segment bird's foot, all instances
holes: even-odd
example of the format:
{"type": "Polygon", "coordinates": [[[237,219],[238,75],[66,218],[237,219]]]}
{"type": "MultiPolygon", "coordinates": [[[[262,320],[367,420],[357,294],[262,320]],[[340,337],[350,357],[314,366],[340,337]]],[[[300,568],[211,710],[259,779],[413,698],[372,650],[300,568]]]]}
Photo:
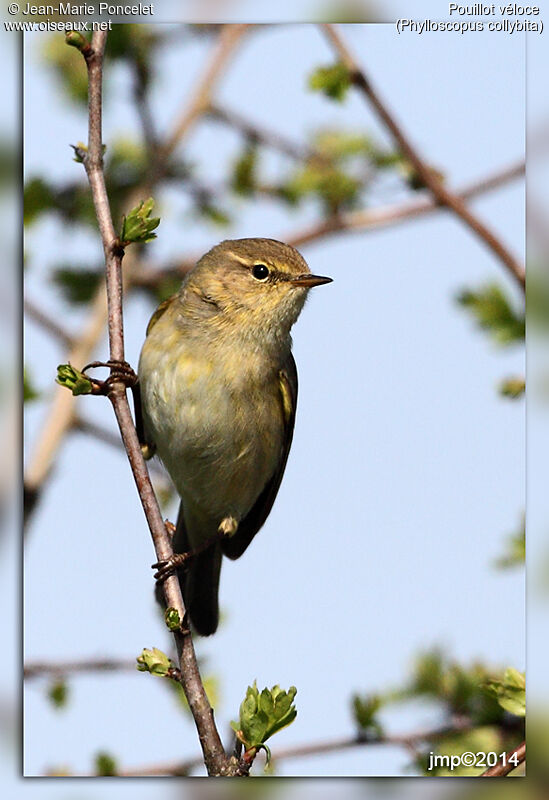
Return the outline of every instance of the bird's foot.
{"type": "Polygon", "coordinates": [[[102,393],[107,394],[114,383],[123,383],[126,387],[134,389],[138,382],[138,376],[128,362],[121,360],[110,360],[106,362],[98,361],[89,362],[81,371],[85,374],[88,369],[103,367],[110,368],[111,372],[108,378],[102,382],[92,379],[98,386],[100,384],[102,388],[102,393]]]}
{"type": "Polygon", "coordinates": [[[194,552],[188,552],[184,553],[174,553],[169,558],[156,562],[150,566],[157,570],[153,576],[156,581],[164,581],[169,577],[179,568],[186,565],[194,556],[194,552]]]}

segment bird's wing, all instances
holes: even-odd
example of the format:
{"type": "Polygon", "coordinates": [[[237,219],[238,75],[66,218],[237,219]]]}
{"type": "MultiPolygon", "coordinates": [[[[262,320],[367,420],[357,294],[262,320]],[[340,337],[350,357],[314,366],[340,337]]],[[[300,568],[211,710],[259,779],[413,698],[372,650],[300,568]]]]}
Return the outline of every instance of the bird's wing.
{"type": "Polygon", "coordinates": [[[264,488],[246,517],[240,521],[237,532],[232,536],[223,540],[221,544],[223,553],[231,559],[237,559],[242,555],[255,535],[263,525],[269,515],[281,483],[292,441],[297,403],[298,382],[296,365],[291,353],[287,362],[284,367],[279,373],[279,382],[281,410],[284,422],[284,437],[282,453],[276,470],[271,478],[264,488]]]}

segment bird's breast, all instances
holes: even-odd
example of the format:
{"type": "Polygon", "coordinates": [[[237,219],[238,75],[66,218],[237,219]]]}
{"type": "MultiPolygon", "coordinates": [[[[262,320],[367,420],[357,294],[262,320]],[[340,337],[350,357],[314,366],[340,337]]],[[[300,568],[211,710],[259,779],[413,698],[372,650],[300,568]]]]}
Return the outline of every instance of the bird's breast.
{"type": "Polygon", "coordinates": [[[220,518],[232,514],[238,518],[245,516],[276,469],[283,451],[284,429],[276,362],[251,348],[205,346],[176,336],[158,341],[151,334],[143,347],[139,369],[145,427],[184,502],[191,504],[199,511],[220,518]]]}

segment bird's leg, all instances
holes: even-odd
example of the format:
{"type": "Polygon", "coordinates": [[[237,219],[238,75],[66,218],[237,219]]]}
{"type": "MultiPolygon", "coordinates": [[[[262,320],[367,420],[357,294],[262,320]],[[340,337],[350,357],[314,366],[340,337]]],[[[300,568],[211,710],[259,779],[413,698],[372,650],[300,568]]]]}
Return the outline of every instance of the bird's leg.
{"type": "MultiPolygon", "coordinates": [[[[172,574],[176,569],[187,566],[192,559],[209,548],[213,544],[223,538],[232,536],[236,533],[238,526],[237,520],[233,516],[228,516],[223,519],[218,528],[216,534],[207,538],[200,546],[184,553],[174,553],[167,559],[161,560],[151,565],[153,569],[157,570],[153,576],[156,581],[163,581],[172,574]]],[[[175,530],[173,524],[166,521],[166,528],[172,537],[175,530]]]]}

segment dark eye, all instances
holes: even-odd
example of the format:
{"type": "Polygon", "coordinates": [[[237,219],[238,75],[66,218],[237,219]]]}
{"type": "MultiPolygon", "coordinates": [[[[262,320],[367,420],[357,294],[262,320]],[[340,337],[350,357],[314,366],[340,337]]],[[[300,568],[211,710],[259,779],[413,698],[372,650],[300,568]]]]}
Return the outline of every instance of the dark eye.
{"type": "Polygon", "coordinates": [[[263,264],[255,264],[252,269],[252,273],[253,277],[260,281],[263,281],[267,279],[269,275],[269,270],[267,266],[263,264]]]}

